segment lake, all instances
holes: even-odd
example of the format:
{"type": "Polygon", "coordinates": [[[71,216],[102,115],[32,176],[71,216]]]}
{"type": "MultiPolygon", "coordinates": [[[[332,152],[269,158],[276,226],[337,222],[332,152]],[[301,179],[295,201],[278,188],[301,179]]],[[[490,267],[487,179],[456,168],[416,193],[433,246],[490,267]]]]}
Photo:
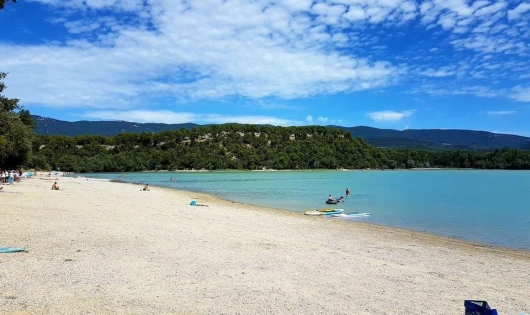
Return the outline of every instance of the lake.
{"type": "MultiPolygon", "coordinates": [[[[128,173],[122,181],[136,183],[147,183],[151,186],[161,186],[210,194],[229,200],[261,206],[288,210],[302,213],[307,210],[330,207],[324,203],[329,193],[337,197],[344,195],[347,186],[352,194],[337,208],[343,208],[346,212],[370,212],[372,216],[355,219],[383,225],[410,229],[498,246],[530,250],[530,172],[520,171],[440,170],[403,170],[399,171],[276,171],[254,172],[174,172],[128,173]],[[170,181],[170,177],[177,177],[177,182],[170,181]]],[[[120,174],[100,174],[83,174],[83,176],[95,178],[116,179],[120,174]]]]}

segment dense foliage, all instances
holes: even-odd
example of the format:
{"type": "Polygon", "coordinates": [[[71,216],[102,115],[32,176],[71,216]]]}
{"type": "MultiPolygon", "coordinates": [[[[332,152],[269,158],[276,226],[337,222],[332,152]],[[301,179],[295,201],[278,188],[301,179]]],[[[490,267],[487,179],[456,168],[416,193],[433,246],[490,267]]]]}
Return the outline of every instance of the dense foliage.
{"type": "MultiPolygon", "coordinates": [[[[0,10],[3,9],[4,9],[6,2],[7,4],[10,0],[0,0],[0,10]]],[[[17,0],[11,0],[12,2],[16,3],[17,0]]]]}
{"type": "Polygon", "coordinates": [[[530,152],[515,150],[498,150],[488,153],[483,153],[468,151],[446,151],[398,150],[376,148],[357,138],[353,138],[350,132],[333,128],[312,126],[302,127],[278,127],[228,124],[154,133],[128,133],[110,137],[92,135],[72,137],[62,136],[37,136],[33,146],[34,156],[29,166],[41,169],[57,169],[63,171],[88,172],[118,172],[152,170],[204,169],[208,170],[231,169],[253,170],[260,169],[335,169],[339,168],[354,169],[394,169],[398,168],[439,167],[495,169],[530,169],[530,152]]]}
{"type": "Polygon", "coordinates": [[[6,86],[2,80],[8,75],[0,72],[0,169],[15,169],[27,162],[31,154],[34,124],[30,114],[27,110],[22,109],[18,104],[18,99],[14,99],[8,98],[1,94],[5,90],[6,86]]]}

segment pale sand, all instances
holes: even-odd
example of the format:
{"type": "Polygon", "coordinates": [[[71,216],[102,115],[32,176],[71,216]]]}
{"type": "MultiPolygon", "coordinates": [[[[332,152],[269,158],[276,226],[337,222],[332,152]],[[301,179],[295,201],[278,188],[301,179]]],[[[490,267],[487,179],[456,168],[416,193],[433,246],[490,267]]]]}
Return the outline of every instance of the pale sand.
{"type": "Polygon", "coordinates": [[[141,192],[139,186],[82,179],[60,178],[60,191],[49,190],[53,181],[34,179],[6,187],[0,195],[0,246],[25,246],[29,253],[0,254],[0,313],[5,314],[378,314],[464,314],[463,299],[484,299],[498,309],[501,315],[530,313],[530,252],[490,248],[415,232],[246,206],[192,193],[175,191],[153,187],[150,192],[141,192]],[[192,207],[188,204],[193,196],[210,207],[192,207]]]}

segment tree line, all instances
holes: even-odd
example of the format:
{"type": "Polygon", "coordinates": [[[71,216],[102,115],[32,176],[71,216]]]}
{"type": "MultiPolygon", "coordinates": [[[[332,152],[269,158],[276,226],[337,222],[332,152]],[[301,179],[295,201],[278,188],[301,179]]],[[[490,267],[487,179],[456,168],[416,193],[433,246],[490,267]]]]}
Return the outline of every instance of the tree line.
{"type": "Polygon", "coordinates": [[[530,151],[504,149],[486,153],[460,150],[452,151],[431,151],[404,149],[386,149],[373,147],[359,138],[353,138],[349,132],[332,128],[316,126],[294,127],[279,127],[230,124],[226,124],[154,133],[126,133],[111,137],[89,135],[72,137],[36,135],[32,145],[33,156],[27,161],[27,166],[38,169],[53,169],[71,172],[124,172],[154,170],[203,170],[314,169],[395,169],[420,168],[466,168],[489,169],[530,169],[530,151]]]}

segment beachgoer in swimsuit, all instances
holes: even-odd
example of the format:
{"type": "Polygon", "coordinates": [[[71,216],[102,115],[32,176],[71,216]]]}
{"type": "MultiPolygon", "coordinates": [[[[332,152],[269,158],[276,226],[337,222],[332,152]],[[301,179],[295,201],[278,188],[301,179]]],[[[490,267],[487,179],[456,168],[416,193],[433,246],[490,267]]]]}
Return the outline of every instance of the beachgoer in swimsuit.
{"type": "Polygon", "coordinates": [[[58,187],[57,182],[53,182],[55,183],[53,184],[51,189],[54,190],[59,190],[59,185],[58,187]]]}
{"type": "Polygon", "coordinates": [[[349,188],[346,188],[346,196],[350,196],[350,192],[349,188]]]}
{"type": "Polygon", "coordinates": [[[143,191],[149,191],[150,189],[148,185],[149,184],[146,184],[143,189],[143,191]]]}

